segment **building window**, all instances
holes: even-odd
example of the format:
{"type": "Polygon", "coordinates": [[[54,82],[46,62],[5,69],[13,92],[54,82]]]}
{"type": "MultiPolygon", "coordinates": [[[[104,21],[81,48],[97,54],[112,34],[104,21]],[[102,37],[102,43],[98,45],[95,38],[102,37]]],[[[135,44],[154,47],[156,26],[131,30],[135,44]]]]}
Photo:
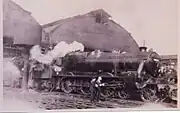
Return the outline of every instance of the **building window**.
{"type": "Polygon", "coordinates": [[[100,14],[96,14],[96,23],[101,23],[102,22],[102,18],[100,14]]]}
{"type": "Polygon", "coordinates": [[[13,45],[14,42],[14,38],[12,37],[3,36],[3,45],[6,46],[6,45],[9,46],[13,45]]]}
{"type": "Polygon", "coordinates": [[[45,34],[45,39],[43,40],[48,41],[49,41],[49,35],[47,34],[45,34]]]}
{"type": "Polygon", "coordinates": [[[96,19],[96,23],[98,23],[106,25],[108,21],[108,18],[104,15],[101,13],[97,13],[95,17],[96,19]]]}

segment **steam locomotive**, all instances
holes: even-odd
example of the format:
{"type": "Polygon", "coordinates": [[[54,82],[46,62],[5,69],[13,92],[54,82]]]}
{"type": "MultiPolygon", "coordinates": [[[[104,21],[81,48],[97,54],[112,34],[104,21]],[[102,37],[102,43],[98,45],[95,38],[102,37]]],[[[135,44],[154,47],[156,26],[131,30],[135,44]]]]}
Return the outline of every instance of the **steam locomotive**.
{"type": "MultiPolygon", "coordinates": [[[[144,101],[153,101],[164,98],[172,98],[172,94],[176,94],[176,89],[171,90],[171,85],[169,81],[169,76],[167,76],[167,71],[161,69],[160,56],[155,52],[151,51],[149,52],[145,51],[141,51],[136,54],[127,53],[123,53],[101,52],[96,51],[94,52],[73,52],[68,54],[64,57],[55,59],[51,65],[46,65],[36,61],[32,63],[30,74],[34,82],[34,87],[46,88],[50,90],[59,89],[66,93],[70,93],[75,92],[80,93],[84,95],[90,95],[89,88],[91,79],[98,76],[102,76],[102,81],[105,85],[101,91],[101,96],[105,98],[111,97],[115,97],[125,99],[131,98],[136,94],[144,101]]],[[[170,82],[174,81],[173,84],[174,86],[177,82],[177,78],[173,78],[170,82]]]]}

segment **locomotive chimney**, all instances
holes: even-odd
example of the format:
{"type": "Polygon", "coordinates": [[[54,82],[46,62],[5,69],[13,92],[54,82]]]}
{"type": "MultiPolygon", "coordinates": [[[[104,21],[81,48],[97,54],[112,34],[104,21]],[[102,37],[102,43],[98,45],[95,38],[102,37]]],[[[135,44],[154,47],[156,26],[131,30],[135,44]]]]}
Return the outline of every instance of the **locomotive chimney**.
{"type": "Polygon", "coordinates": [[[141,52],[146,52],[147,51],[147,47],[143,46],[138,48],[140,49],[141,52]]]}
{"type": "Polygon", "coordinates": [[[143,42],[143,46],[139,47],[139,50],[142,52],[146,52],[147,51],[147,47],[145,45],[145,39],[143,42]]]}

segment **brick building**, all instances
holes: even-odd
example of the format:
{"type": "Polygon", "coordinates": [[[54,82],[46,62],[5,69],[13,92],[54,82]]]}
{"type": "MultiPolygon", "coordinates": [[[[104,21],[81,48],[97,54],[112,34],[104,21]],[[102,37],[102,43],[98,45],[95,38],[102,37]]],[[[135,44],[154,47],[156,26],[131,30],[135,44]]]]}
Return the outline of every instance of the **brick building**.
{"type": "Polygon", "coordinates": [[[177,70],[178,60],[178,55],[161,55],[162,63],[165,65],[169,65],[167,64],[173,63],[175,67],[176,71],[177,70]]]}

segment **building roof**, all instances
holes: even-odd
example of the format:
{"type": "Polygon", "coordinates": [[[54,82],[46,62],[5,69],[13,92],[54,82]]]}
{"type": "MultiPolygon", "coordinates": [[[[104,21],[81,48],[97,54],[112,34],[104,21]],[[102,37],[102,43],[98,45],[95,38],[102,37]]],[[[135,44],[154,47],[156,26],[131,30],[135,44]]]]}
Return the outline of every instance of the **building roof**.
{"type": "Polygon", "coordinates": [[[161,55],[161,57],[163,60],[167,60],[172,59],[177,60],[178,58],[178,56],[176,55],[161,55]]]}
{"type": "Polygon", "coordinates": [[[72,17],[65,19],[60,20],[44,25],[43,28],[46,32],[50,34],[52,44],[53,43],[57,43],[61,41],[65,41],[69,43],[73,41],[77,41],[81,43],[87,47],[93,49],[98,49],[107,51],[111,51],[114,49],[119,49],[123,51],[130,52],[139,52],[139,48],[136,42],[133,38],[130,33],[121,26],[112,20],[107,17],[111,16],[104,11],[105,10],[100,9],[98,10],[92,11],[86,14],[72,17]],[[101,12],[105,15],[106,15],[108,22],[106,25],[97,23],[95,21],[95,16],[94,18],[95,11],[96,13],[101,12]]]}
{"type": "Polygon", "coordinates": [[[13,38],[14,42],[13,44],[27,45],[31,45],[40,44],[41,40],[41,29],[42,29],[38,22],[31,16],[31,13],[23,9],[23,8],[12,1],[10,0],[3,0],[3,36],[4,38],[8,37],[9,38],[13,38]]]}
{"type": "Polygon", "coordinates": [[[86,14],[89,14],[95,16],[96,16],[97,13],[102,14],[105,16],[109,17],[108,18],[112,16],[110,15],[103,9],[96,9],[98,10],[94,10],[86,14]]]}
{"type": "MultiPolygon", "coordinates": [[[[65,21],[66,21],[70,20],[75,19],[82,16],[83,15],[79,15],[71,17],[63,19],[62,19],[52,22],[42,25],[43,28],[45,28],[53,26],[64,22],[65,21]]],[[[102,13],[103,15],[107,15],[107,17],[111,17],[111,15],[110,15],[105,11],[103,10],[105,9],[99,9],[91,11],[88,13],[84,15],[91,15],[95,16],[96,13],[102,13]]]]}

